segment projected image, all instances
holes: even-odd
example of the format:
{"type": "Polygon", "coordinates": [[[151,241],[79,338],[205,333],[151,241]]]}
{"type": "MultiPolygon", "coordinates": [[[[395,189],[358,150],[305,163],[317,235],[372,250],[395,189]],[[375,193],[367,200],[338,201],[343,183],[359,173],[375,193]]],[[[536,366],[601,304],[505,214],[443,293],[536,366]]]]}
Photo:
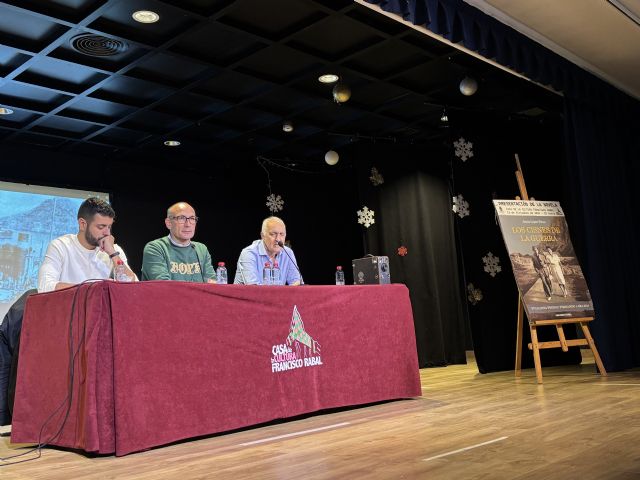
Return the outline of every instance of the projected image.
{"type": "Polygon", "coordinates": [[[81,192],[70,190],[23,186],[0,182],[0,321],[14,301],[26,290],[37,287],[37,275],[48,245],[51,240],[64,234],[77,232],[77,211],[84,198],[95,195],[108,200],[108,195],[103,193],[81,192]],[[33,194],[27,191],[14,191],[18,188],[22,190],[34,190],[33,194]],[[45,191],[45,193],[35,193],[35,191],[45,191]]]}

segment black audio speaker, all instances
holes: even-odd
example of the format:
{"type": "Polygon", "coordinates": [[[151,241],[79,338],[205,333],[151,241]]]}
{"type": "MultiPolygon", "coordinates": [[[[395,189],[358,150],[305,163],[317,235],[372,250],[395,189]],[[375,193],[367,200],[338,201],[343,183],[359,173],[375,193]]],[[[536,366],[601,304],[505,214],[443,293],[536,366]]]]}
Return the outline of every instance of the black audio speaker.
{"type": "Polygon", "coordinates": [[[388,257],[384,256],[371,256],[352,260],[354,284],[358,285],[371,284],[390,284],[390,274],[388,257]]]}

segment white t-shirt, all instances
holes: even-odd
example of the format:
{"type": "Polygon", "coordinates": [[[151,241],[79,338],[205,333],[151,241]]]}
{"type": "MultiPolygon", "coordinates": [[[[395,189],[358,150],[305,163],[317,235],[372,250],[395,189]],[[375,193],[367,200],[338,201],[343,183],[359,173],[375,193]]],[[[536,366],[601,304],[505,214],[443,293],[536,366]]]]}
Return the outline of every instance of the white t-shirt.
{"type": "MultiPolygon", "coordinates": [[[[78,284],[90,279],[110,279],[113,264],[107,253],[103,251],[98,247],[92,250],[88,250],[80,244],[76,234],[67,234],[52,240],[48,248],[38,274],[38,293],[53,291],[57,283],[61,282],[74,284],[78,284]]],[[[115,250],[120,253],[119,258],[127,265],[127,260],[123,251],[118,245],[114,245],[115,250]]]]}

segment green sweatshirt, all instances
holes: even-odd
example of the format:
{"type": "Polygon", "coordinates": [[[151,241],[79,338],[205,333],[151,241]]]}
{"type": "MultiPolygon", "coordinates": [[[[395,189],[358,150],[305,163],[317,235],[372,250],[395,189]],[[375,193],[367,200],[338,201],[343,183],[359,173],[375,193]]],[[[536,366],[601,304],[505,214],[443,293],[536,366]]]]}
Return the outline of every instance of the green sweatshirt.
{"type": "Polygon", "coordinates": [[[144,247],[142,267],[142,280],[175,280],[191,282],[205,282],[209,279],[215,279],[215,273],[209,251],[204,244],[192,241],[189,246],[183,247],[175,246],[167,236],[150,242],[144,247]]]}

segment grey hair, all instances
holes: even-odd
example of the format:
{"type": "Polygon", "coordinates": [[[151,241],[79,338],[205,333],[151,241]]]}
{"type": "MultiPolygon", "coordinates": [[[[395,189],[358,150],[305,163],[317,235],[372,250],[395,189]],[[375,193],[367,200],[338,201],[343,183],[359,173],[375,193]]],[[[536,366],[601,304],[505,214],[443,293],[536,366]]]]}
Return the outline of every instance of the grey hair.
{"type": "Polygon", "coordinates": [[[277,223],[281,224],[286,227],[284,221],[278,217],[274,216],[270,216],[272,217],[265,218],[262,223],[261,232],[262,236],[266,236],[267,234],[268,225],[272,223],[277,223]]]}

